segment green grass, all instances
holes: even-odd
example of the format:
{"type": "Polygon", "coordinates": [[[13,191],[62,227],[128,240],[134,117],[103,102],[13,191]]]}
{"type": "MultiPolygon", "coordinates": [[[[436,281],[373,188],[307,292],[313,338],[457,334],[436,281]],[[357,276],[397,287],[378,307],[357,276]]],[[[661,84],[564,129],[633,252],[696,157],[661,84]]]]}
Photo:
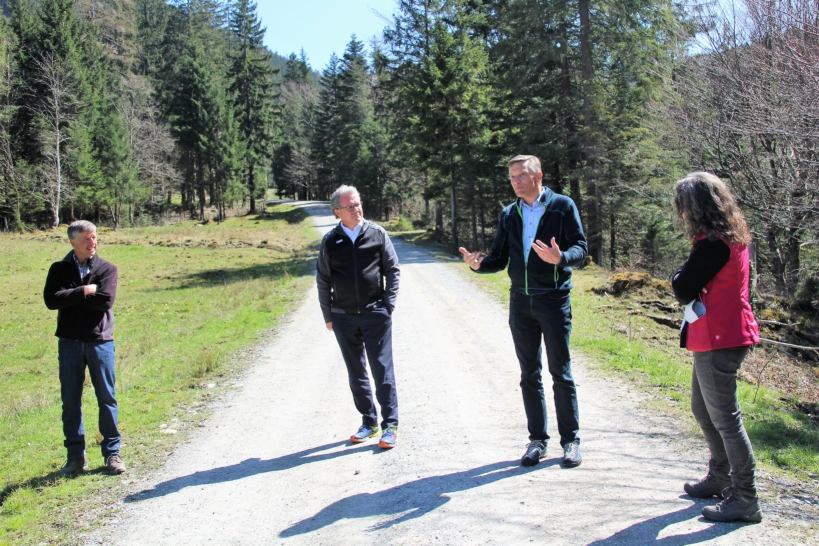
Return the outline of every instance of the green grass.
{"type": "Polygon", "coordinates": [[[118,482],[158,466],[192,426],[203,418],[207,400],[222,390],[229,377],[245,363],[241,357],[300,299],[309,284],[318,235],[302,210],[279,204],[260,215],[232,218],[220,224],[199,225],[189,222],[166,227],[111,231],[100,229],[99,255],[119,266],[119,281],[116,307],[117,392],[123,457],[130,471],[120,479],[99,473],[102,460],[96,435],[96,401],[88,383],[84,398],[87,450],[93,472],[72,480],[58,477],[56,472],[64,461],[57,368],[56,313],[45,308],[41,293],[50,262],[60,260],[70,249],[63,231],[0,237],[0,274],[6,286],[0,295],[0,344],[3,356],[0,387],[0,544],[66,543],[91,523],[81,515],[98,507],[118,482]],[[179,429],[179,435],[161,433],[166,428],[179,429]]]}
{"type": "MultiPolygon", "coordinates": [[[[604,369],[649,390],[662,402],[660,406],[686,419],[692,431],[699,429],[690,413],[691,353],[679,347],[679,334],[677,330],[662,326],[644,316],[629,314],[629,307],[637,307],[637,300],[654,300],[667,295],[658,287],[650,287],[626,297],[599,296],[590,289],[605,285],[609,278],[608,272],[598,267],[575,270],[573,277],[575,288],[572,293],[573,315],[572,347],[586,355],[604,369]]],[[[783,471],[800,480],[819,478],[819,428],[804,413],[794,410],[781,400],[781,393],[766,386],[758,387],[740,380],[738,392],[746,426],[759,463],[768,470],[783,471]]],[[[508,301],[509,280],[505,271],[496,274],[468,276],[501,301],[508,301]]]]}

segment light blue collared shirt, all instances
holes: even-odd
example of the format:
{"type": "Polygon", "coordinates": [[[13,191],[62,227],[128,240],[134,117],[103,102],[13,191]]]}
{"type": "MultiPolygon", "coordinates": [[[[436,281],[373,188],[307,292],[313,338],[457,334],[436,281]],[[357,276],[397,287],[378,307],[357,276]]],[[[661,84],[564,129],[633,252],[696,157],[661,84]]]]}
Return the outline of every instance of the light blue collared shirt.
{"type": "Polygon", "coordinates": [[[341,227],[344,232],[348,235],[353,243],[355,242],[360,233],[362,229],[364,220],[363,219],[356,225],[354,229],[351,230],[344,225],[343,222],[340,222],[341,227]]]}
{"type": "Polygon", "coordinates": [[[545,211],[545,207],[540,201],[540,195],[531,206],[527,205],[523,199],[520,199],[520,208],[522,213],[523,223],[523,241],[524,259],[527,260],[534,240],[539,223],[545,211]]]}

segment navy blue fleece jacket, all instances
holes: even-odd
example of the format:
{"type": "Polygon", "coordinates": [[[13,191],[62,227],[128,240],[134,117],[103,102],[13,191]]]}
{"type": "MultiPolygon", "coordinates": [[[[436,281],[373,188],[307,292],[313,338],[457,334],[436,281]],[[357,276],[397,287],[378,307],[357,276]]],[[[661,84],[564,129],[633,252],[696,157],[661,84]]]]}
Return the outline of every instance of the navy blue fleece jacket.
{"type": "Polygon", "coordinates": [[[492,273],[502,270],[508,265],[508,271],[511,281],[510,291],[532,295],[541,294],[559,290],[568,290],[572,288],[571,277],[572,267],[581,264],[588,254],[587,243],[575,203],[569,197],[555,193],[545,187],[537,200],[546,208],[537,229],[535,239],[549,245],[553,236],[562,252],[561,261],[556,265],[545,262],[531,249],[528,260],[524,258],[523,245],[523,223],[519,200],[504,208],[501,213],[497,231],[490,253],[482,261],[478,273],[492,273]]]}

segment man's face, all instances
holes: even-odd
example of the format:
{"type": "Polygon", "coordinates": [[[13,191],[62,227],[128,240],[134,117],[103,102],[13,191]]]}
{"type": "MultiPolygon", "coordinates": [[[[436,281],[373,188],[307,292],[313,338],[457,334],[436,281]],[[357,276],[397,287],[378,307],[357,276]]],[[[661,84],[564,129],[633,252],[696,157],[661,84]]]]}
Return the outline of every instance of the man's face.
{"type": "Polygon", "coordinates": [[[96,253],[97,240],[97,236],[96,232],[80,232],[75,235],[76,240],[70,239],[71,244],[74,249],[78,261],[83,262],[96,253]]]}
{"type": "Polygon", "coordinates": [[[356,194],[348,194],[340,196],[340,202],[341,208],[333,210],[334,212],[341,220],[344,225],[351,228],[357,225],[363,217],[363,211],[361,203],[360,196],[356,194]]]}
{"type": "Polygon", "coordinates": [[[518,197],[526,199],[534,199],[539,195],[542,189],[542,173],[534,173],[529,170],[523,162],[513,163],[509,168],[509,174],[511,183],[515,192],[518,197]]]}

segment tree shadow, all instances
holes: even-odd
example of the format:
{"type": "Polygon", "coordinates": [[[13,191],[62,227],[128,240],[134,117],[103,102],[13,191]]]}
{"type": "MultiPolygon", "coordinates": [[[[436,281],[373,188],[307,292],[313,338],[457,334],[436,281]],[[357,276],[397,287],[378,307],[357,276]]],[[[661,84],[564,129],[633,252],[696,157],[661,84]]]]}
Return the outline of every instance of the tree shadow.
{"type": "Polygon", "coordinates": [[[276,280],[286,276],[303,276],[312,275],[316,272],[312,266],[315,258],[308,256],[290,258],[289,259],[276,261],[272,260],[266,263],[254,264],[246,267],[234,269],[210,269],[184,275],[176,278],[177,283],[173,286],[166,288],[165,290],[178,290],[204,286],[226,285],[240,282],[244,282],[257,279],[276,280]]]}
{"type": "Polygon", "coordinates": [[[400,240],[394,240],[394,245],[399,258],[399,263],[403,265],[415,264],[442,263],[446,261],[435,257],[429,250],[415,246],[400,240]]]}
{"type": "Polygon", "coordinates": [[[423,478],[374,493],[360,493],[337,501],[325,507],[314,516],[296,523],[278,534],[283,538],[309,533],[328,526],[342,519],[363,518],[382,515],[395,517],[387,521],[381,522],[371,527],[369,531],[377,531],[425,515],[446,504],[451,499],[447,494],[471,489],[532,471],[560,464],[560,459],[544,460],[538,465],[529,469],[521,466],[519,460],[499,462],[460,472],[423,478]]]}
{"type": "Polygon", "coordinates": [[[255,216],[255,220],[264,221],[272,221],[283,220],[290,224],[299,224],[311,216],[310,209],[307,207],[297,206],[289,210],[283,211],[273,210],[275,211],[265,210],[256,214],[255,216]]]}
{"type": "Polygon", "coordinates": [[[328,460],[365,451],[381,452],[376,444],[354,446],[345,450],[325,452],[328,450],[350,444],[350,442],[345,440],[310,448],[299,452],[268,460],[262,460],[258,458],[252,458],[233,465],[205,470],[157,484],[153,488],[135,493],[126,497],[125,502],[137,502],[178,492],[184,488],[228,482],[238,480],[258,474],[288,470],[306,464],[328,460]]]}
{"type": "Polygon", "coordinates": [[[657,538],[660,533],[669,526],[698,517],[699,521],[708,522],[700,515],[703,508],[709,501],[699,501],[681,510],[658,516],[632,525],[607,538],[590,543],[589,546],[609,546],[643,544],[655,544],[665,546],[684,546],[709,541],[734,531],[746,523],[714,524],[708,527],[689,534],[668,536],[663,538],[657,538]]]}

